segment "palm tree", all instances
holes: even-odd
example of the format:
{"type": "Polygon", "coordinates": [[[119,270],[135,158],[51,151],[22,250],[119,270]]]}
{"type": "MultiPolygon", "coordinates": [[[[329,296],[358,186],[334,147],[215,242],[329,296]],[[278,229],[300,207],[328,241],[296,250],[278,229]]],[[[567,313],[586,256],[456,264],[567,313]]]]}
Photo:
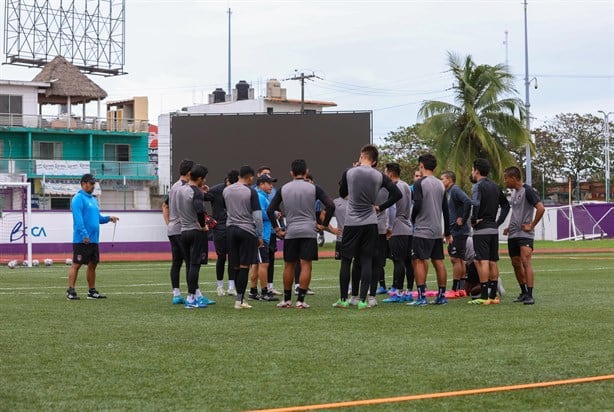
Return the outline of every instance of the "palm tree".
{"type": "Polygon", "coordinates": [[[434,138],[436,155],[439,161],[441,170],[448,169],[455,171],[457,175],[457,183],[466,189],[470,186],[469,179],[473,161],[479,157],[487,158],[492,164],[491,179],[502,183],[502,173],[504,169],[517,163],[509,150],[523,146],[529,141],[528,134],[523,122],[525,111],[521,99],[501,96],[517,94],[513,86],[513,77],[504,65],[476,65],[470,54],[463,59],[449,51],[448,56],[448,64],[455,80],[453,87],[455,104],[438,101],[425,101],[419,111],[419,115],[424,121],[421,132],[434,138]]]}

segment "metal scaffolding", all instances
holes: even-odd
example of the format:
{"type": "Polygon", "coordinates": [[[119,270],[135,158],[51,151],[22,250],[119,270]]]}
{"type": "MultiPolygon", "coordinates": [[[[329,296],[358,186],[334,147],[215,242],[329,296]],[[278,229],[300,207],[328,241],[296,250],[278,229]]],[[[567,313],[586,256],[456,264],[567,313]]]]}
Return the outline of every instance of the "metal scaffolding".
{"type": "Polygon", "coordinates": [[[62,56],[82,71],[88,73],[106,76],[126,75],[124,71],[125,57],[125,0],[82,0],[78,1],[46,0],[6,0],[4,36],[5,63],[30,67],[42,67],[57,56],[62,56]]]}

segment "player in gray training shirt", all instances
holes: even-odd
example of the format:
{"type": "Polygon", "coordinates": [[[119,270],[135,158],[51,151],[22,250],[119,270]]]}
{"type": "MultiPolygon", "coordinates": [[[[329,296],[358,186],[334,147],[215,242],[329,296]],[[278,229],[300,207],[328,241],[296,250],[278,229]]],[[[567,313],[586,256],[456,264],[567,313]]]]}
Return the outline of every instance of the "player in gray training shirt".
{"type": "Polygon", "coordinates": [[[249,166],[242,166],[239,171],[239,180],[235,183],[226,187],[223,192],[223,196],[227,211],[227,229],[229,268],[234,271],[235,282],[237,290],[237,295],[235,301],[235,309],[251,309],[250,305],[244,302],[244,295],[248,281],[250,265],[258,263],[258,248],[264,244],[262,237],[263,222],[259,199],[256,190],[251,187],[256,172],[249,166]]]}
{"type": "Polygon", "coordinates": [[[305,309],[310,307],[304,301],[311,278],[312,261],[318,259],[317,242],[317,232],[326,228],[334,214],[335,208],[334,203],[321,187],[306,180],[307,168],[305,160],[296,158],[291,165],[291,173],[293,180],[283,185],[274,196],[267,210],[273,228],[277,235],[284,239],[284,271],[283,275],[284,287],[284,300],[276,306],[282,308],[288,308],[292,306],[291,298],[294,273],[297,263],[300,265],[299,287],[296,308],[305,309]],[[317,224],[315,207],[317,199],[325,206],[326,215],[322,224],[317,224]],[[286,231],[281,230],[275,216],[275,212],[280,210],[282,203],[286,221],[286,231]]]}
{"type": "Polygon", "coordinates": [[[378,152],[376,147],[372,145],[365,145],[361,149],[358,165],[345,171],[342,177],[338,194],[342,197],[348,196],[348,206],[343,233],[341,252],[340,283],[340,298],[333,307],[346,308],[350,305],[347,299],[350,276],[350,266],[353,258],[359,258],[361,270],[361,281],[358,308],[365,309],[369,307],[366,299],[370,288],[373,272],[373,257],[375,253],[378,235],[377,222],[377,213],[385,210],[401,198],[401,193],[395,184],[385,175],[374,168],[378,160],[378,152]],[[384,186],[389,192],[388,199],[383,203],[377,206],[376,201],[379,190],[384,186]]]}
{"type": "Polygon", "coordinates": [[[410,220],[410,216],[412,204],[412,191],[409,185],[399,178],[401,170],[399,163],[388,163],[385,168],[385,173],[397,186],[402,194],[402,198],[392,207],[388,211],[391,229],[391,235],[388,241],[389,245],[390,255],[393,261],[393,283],[388,298],[383,300],[384,303],[393,303],[413,300],[412,295],[412,291],[414,280],[414,273],[412,265],[411,250],[412,226],[410,220]],[[403,285],[407,277],[407,290],[403,291],[403,285]]]}
{"type": "Polygon", "coordinates": [[[504,182],[507,188],[512,189],[511,204],[512,211],[509,226],[505,228],[503,234],[508,236],[508,251],[521,292],[514,302],[522,302],[527,305],[534,304],[533,292],[534,284],[534,273],[531,260],[533,251],[534,229],[543,216],[545,209],[536,191],[531,187],[523,183],[520,170],[516,167],[509,167],[504,172],[504,182]]]}
{"type": "Polygon", "coordinates": [[[173,293],[172,304],[185,304],[185,299],[181,296],[180,287],[180,270],[185,258],[181,241],[181,226],[177,212],[177,197],[179,192],[179,188],[188,183],[190,171],[194,164],[193,160],[185,159],[180,162],[179,167],[180,178],[172,186],[167,197],[162,206],[163,217],[167,226],[167,234],[171,247],[171,256],[172,260],[170,272],[170,276],[173,293]]]}
{"type": "Polygon", "coordinates": [[[444,265],[443,244],[442,236],[445,236],[447,243],[451,243],[448,206],[443,183],[432,174],[438,164],[436,158],[431,154],[424,154],[418,158],[420,170],[423,177],[414,184],[414,205],[412,211],[411,219],[414,226],[414,235],[412,241],[412,256],[414,260],[414,270],[416,283],[418,291],[418,299],[410,303],[411,306],[422,306],[428,304],[425,296],[426,288],[426,279],[428,271],[428,260],[430,259],[435,268],[438,286],[438,294],[433,304],[447,304],[445,294],[447,273],[444,265]]]}

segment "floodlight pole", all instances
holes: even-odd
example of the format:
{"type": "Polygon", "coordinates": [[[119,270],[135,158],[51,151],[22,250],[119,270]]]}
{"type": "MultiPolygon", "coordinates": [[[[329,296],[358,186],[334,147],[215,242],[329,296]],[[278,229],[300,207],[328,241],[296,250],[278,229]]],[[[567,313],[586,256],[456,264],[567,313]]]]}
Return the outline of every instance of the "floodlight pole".
{"type": "Polygon", "coordinates": [[[611,190],[610,183],[610,140],[609,117],[610,114],[614,114],[614,112],[607,112],[600,110],[598,112],[604,115],[604,125],[603,129],[604,137],[605,164],[605,199],[606,203],[610,203],[610,194],[611,190]]]}
{"type": "Polygon", "coordinates": [[[228,12],[228,93],[231,97],[232,96],[231,81],[231,15],[232,13],[230,8],[229,7],[227,14],[228,12]]]}
{"type": "Polygon", "coordinates": [[[525,45],[525,107],[526,125],[529,141],[526,145],[526,153],[525,176],[525,181],[527,185],[532,186],[531,159],[531,152],[530,141],[531,137],[530,120],[530,110],[529,89],[531,80],[529,80],[528,51],[528,40],[527,17],[527,0],[524,0],[524,23],[525,45]]]}

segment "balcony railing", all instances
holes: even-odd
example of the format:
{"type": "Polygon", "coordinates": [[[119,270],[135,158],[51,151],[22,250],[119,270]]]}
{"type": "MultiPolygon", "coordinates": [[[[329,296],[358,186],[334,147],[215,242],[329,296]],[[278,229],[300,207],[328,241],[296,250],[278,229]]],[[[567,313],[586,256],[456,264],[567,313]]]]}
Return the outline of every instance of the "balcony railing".
{"type": "Polygon", "coordinates": [[[150,180],[156,178],[156,165],[148,162],[93,161],[82,160],[80,161],[44,161],[44,166],[40,160],[37,165],[37,159],[0,159],[0,174],[25,174],[30,178],[40,178],[44,176],[62,178],[78,178],[83,174],[88,172],[93,174],[99,179],[121,179],[123,178],[135,180],[150,180]],[[50,164],[50,162],[56,162],[56,165],[50,164]]]}
{"type": "Polygon", "coordinates": [[[63,115],[58,116],[50,115],[34,115],[16,114],[0,113],[0,126],[9,127],[18,127],[48,129],[90,130],[112,131],[123,132],[148,132],[148,120],[129,119],[127,118],[120,119],[102,118],[91,116],[84,117],[63,115]]]}

